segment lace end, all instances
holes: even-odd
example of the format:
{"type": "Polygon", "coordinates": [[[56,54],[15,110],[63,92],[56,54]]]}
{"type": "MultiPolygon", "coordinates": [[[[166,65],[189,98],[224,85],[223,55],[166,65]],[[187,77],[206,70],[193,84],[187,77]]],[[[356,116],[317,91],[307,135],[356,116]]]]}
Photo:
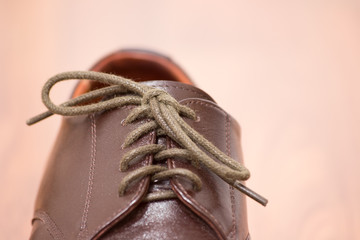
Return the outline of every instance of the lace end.
{"type": "Polygon", "coordinates": [[[40,121],[45,119],[45,118],[49,117],[54,114],[53,113],[49,111],[45,112],[44,112],[31,118],[26,121],[26,123],[29,127],[30,126],[40,121]]]}
{"type": "Polygon", "coordinates": [[[240,182],[241,181],[236,180],[233,185],[234,187],[246,195],[259,203],[264,206],[266,206],[268,202],[268,200],[262,196],[252,190],[248,188],[240,182]]]}

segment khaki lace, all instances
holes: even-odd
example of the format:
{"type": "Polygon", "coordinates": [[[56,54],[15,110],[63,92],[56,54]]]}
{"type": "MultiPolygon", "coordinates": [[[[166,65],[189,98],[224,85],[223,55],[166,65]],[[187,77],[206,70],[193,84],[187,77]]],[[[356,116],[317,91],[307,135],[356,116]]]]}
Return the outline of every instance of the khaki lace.
{"type": "MultiPolygon", "coordinates": [[[[44,105],[50,110],[28,120],[26,124],[31,125],[54,114],[69,116],[86,115],[127,105],[137,105],[126,118],[123,124],[130,124],[136,120],[147,119],[145,123],[128,134],[124,143],[123,147],[128,147],[142,136],[154,130],[159,135],[168,136],[182,147],[180,148],[165,149],[165,145],[151,144],[138,147],[127,152],[120,161],[120,171],[126,171],[133,160],[143,155],[154,154],[154,160],[159,160],[179,157],[204,166],[229,184],[265,206],[267,204],[267,200],[244,185],[239,181],[246,181],[250,176],[248,169],[221,151],[186,123],[183,118],[197,119],[194,110],[179,103],[165,91],[142,84],[119,76],[103,73],[87,71],[78,71],[74,72],[67,72],[56,75],[48,80],[45,84],[42,91],[42,98],[44,105]],[[49,94],[52,87],[58,82],[73,79],[86,79],[99,82],[110,86],[88,92],[59,105],[55,105],[51,100],[49,94]],[[99,98],[104,100],[96,102],[99,98]]],[[[201,187],[201,181],[199,177],[189,170],[181,168],[170,169],[159,165],[150,165],[142,167],[130,172],[121,182],[119,186],[119,195],[124,195],[128,186],[132,183],[150,175],[153,181],[171,178],[177,176],[182,176],[192,181],[195,191],[199,191],[201,187]]],[[[172,198],[176,195],[171,191],[150,194],[146,197],[146,201],[172,198]]]]}

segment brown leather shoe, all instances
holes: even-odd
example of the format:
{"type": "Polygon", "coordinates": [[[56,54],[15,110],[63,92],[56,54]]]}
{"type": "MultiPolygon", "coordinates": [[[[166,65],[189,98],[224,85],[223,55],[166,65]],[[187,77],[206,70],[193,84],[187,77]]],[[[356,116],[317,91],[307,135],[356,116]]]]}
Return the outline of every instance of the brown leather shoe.
{"type": "Polygon", "coordinates": [[[92,68],[92,72],[75,72],[60,74],[49,80],[43,90],[43,101],[51,111],[29,120],[28,124],[34,123],[54,113],[70,116],[63,118],[61,129],[48,163],[36,200],[31,239],[230,239],[250,239],[248,231],[245,195],[234,188],[239,189],[261,201],[265,201],[240,184],[250,176],[247,170],[243,165],[240,143],[240,128],[236,121],[215,103],[209,95],[195,87],[187,75],[168,58],[151,52],[136,50],[123,50],[110,55],[100,61],[92,68]],[[82,79],[73,93],[73,102],[60,106],[53,105],[48,97],[48,93],[53,84],[64,79],[82,79]],[[133,79],[136,83],[117,76],[133,79]],[[110,73],[115,75],[96,73],[96,72],[110,73]]]}

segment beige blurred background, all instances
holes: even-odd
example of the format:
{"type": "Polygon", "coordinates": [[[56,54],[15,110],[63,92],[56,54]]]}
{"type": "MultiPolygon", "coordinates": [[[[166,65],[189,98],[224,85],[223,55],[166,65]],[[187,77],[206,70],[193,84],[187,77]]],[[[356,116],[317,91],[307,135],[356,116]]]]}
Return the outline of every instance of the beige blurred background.
{"type": "MultiPolygon", "coordinates": [[[[249,226],[253,239],[325,239],[360,239],[360,69],[360,2],[353,0],[269,1],[263,0],[241,1],[171,1],[107,0],[103,1],[67,0],[52,1],[48,0],[0,0],[0,214],[0,239],[28,239],[31,227],[32,207],[46,161],[59,127],[60,117],[53,117],[31,127],[25,126],[25,120],[45,109],[40,100],[40,93],[43,83],[51,76],[62,71],[88,69],[97,59],[114,50],[125,47],[142,47],[159,51],[168,54],[185,68],[200,87],[214,97],[220,105],[237,119],[242,127],[243,147],[246,164],[253,174],[247,185],[270,199],[268,207],[264,208],[252,201],[248,201],[249,226]]],[[[73,86],[66,84],[55,89],[54,97],[58,102],[67,98],[73,86]]]]}

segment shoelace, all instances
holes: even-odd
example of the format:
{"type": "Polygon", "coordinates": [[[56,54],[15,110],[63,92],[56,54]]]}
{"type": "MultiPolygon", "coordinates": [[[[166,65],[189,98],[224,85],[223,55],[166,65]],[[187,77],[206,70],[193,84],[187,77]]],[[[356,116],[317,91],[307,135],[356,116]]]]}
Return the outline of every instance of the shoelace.
{"type": "MultiPolygon", "coordinates": [[[[149,119],[145,123],[129,133],[126,138],[123,147],[128,147],[142,136],[152,131],[156,131],[158,135],[168,136],[182,148],[165,149],[163,145],[153,144],[141,146],[127,152],[120,161],[120,171],[126,171],[131,161],[138,157],[153,154],[155,160],[179,157],[196,163],[200,163],[233,187],[265,206],[268,203],[266,199],[245,186],[239,181],[246,181],[250,176],[250,172],[238,162],[225,154],[186,123],[183,117],[195,120],[197,116],[193,110],[179,103],[165,91],[155,88],[115,75],[97,72],[85,71],[78,71],[74,72],[67,72],[56,75],[46,82],[42,90],[42,101],[49,110],[28,120],[26,124],[31,125],[54,114],[69,116],[85,115],[129,105],[136,106],[125,119],[124,124],[130,124],[136,120],[149,119]],[[58,82],[73,79],[85,79],[95,81],[109,86],[88,92],[59,105],[54,104],[51,100],[49,94],[52,87],[58,82]],[[99,98],[104,100],[96,102],[99,98]]],[[[149,165],[134,170],[124,177],[119,186],[119,194],[124,195],[128,186],[138,180],[150,175],[152,181],[167,179],[180,175],[192,181],[195,191],[199,191],[201,187],[201,181],[199,177],[189,170],[181,168],[170,169],[159,165],[149,165]]],[[[147,196],[145,200],[150,201],[176,197],[172,190],[147,196]]]]}

